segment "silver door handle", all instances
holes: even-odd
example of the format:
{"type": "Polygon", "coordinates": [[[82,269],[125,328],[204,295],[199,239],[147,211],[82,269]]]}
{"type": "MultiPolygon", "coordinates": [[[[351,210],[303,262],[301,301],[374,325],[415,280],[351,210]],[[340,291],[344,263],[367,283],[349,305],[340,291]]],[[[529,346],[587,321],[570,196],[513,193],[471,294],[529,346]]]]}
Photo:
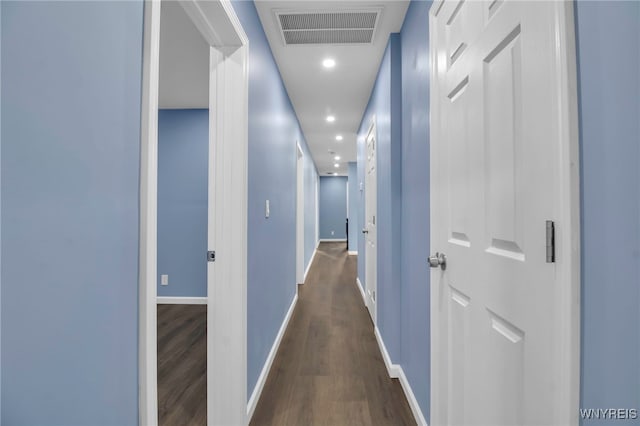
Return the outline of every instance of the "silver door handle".
{"type": "Polygon", "coordinates": [[[364,228],[363,227],[362,232],[363,234],[367,234],[369,232],[368,229],[364,228]]]}
{"type": "Polygon", "coordinates": [[[436,252],[436,254],[428,257],[428,262],[430,267],[433,268],[437,268],[439,265],[442,270],[446,270],[446,257],[444,253],[442,253],[436,252]]]}

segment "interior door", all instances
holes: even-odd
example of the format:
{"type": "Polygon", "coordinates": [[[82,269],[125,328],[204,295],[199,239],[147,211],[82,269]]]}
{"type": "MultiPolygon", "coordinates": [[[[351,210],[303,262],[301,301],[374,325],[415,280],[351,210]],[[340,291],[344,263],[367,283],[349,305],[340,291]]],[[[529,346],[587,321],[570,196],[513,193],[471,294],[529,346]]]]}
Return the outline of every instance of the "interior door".
{"type": "Polygon", "coordinates": [[[432,367],[432,424],[523,425],[557,424],[559,385],[556,375],[559,360],[554,346],[558,318],[554,318],[555,307],[556,263],[546,263],[546,221],[557,221],[555,204],[560,190],[558,162],[553,158],[561,141],[558,122],[559,94],[556,80],[559,54],[554,31],[554,2],[537,1],[474,1],[454,0],[434,5],[431,11],[432,87],[432,110],[431,165],[432,251],[446,254],[446,259],[432,259],[432,341],[434,353],[432,367]]]}
{"type": "Polygon", "coordinates": [[[377,227],[376,223],[377,207],[377,179],[376,156],[376,131],[375,124],[372,124],[367,135],[366,142],[366,156],[367,154],[365,173],[365,227],[363,231],[365,236],[365,265],[366,271],[365,276],[366,298],[367,307],[375,325],[376,323],[376,311],[377,263],[377,227]]]}

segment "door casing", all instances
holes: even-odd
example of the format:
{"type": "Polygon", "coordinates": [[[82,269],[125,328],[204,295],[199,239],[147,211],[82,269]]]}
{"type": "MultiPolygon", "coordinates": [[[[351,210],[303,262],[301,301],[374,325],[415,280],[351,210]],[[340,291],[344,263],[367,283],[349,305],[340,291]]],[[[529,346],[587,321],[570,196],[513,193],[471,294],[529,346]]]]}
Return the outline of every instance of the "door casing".
{"type": "MultiPolygon", "coordinates": [[[[246,424],[246,373],[247,367],[246,350],[247,156],[248,126],[248,40],[229,0],[178,0],[186,13],[210,46],[209,139],[209,213],[208,250],[216,250],[216,262],[208,262],[207,367],[207,424],[246,424]],[[218,210],[214,206],[226,206],[218,210]]],[[[161,0],[146,0],[144,16],[143,77],[141,135],[139,282],[139,424],[153,426],[158,424],[157,377],[157,269],[157,180],[159,69],[161,0]]]]}

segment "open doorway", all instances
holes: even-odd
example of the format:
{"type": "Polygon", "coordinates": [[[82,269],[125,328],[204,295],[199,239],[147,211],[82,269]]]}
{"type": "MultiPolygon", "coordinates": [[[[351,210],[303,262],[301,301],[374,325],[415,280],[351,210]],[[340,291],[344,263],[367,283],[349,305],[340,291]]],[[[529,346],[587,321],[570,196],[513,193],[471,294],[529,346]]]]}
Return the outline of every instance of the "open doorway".
{"type": "MultiPolygon", "coordinates": [[[[178,415],[183,424],[188,417],[195,424],[244,424],[246,420],[246,293],[247,105],[248,101],[247,58],[247,39],[231,6],[227,1],[149,1],[145,6],[141,147],[140,324],[140,424],[157,425],[160,411],[162,424],[168,424],[166,415],[178,415]],[[160,328],[182,322],[198,326],[185,332],[194,336],[193,342],[173,341],[174,356],[180,358],[181,345],[193,345],[197,366],[178,365],[177,369],[193,369],[193,375],[187,374],[183,393],[193,393],[196,399],[183,395],[190,412],[179,415],[175,409],[159,406],[159,398],[167,399],[167,395],[157,387],[165,377],[159,377],[167,367],[159,340],[171,335],[160,328]],[[171,253],[172,238],[185,238],[189,234],[189,253],[171,253]],[[199,319],[191,322],[175,310],[188,304],[197,304],[196,315],[199,319]],[[175,316],[165,321],[161,316],[168,313],[175,316]],[[164,192],[172,188],[172,199],[164,192]],[[177,237],[171,233],[182,227],[177,237]],[[174,262],[182,254],[182,262],[174,262]],[[183,262],[182,269],[174,264],[183,262]],[[200,158],[194,159],[194,149],[200,158]],[[185,191],[193,191],[188,198],[185,191]]],[[[185,330],[174,330],[175,334],[184,337],[185,330]]],[[[170,384],[168,393],[177,392],[170,384]]]]}
{"type": "Polygon", "coordinates": [[[214,166],[209,164],[209,46],[179,3],[170,1],[161,2],[158,134],[157,248],[157,351],[158,425],[163,426],[175,426],[186,424],[205,426],[207,419],[207,257],[209,218],[209,168],[214,166]]]}
{"type": "Polygon", "coordinates": [[[305,203],[304,198],[304,154],[298,141],[296,144],[296,171],[297,175],[296,180],[297,191],[296,198],[296,280],[298,284],[302,284],[304,280],[304,207],[305,203]]]}

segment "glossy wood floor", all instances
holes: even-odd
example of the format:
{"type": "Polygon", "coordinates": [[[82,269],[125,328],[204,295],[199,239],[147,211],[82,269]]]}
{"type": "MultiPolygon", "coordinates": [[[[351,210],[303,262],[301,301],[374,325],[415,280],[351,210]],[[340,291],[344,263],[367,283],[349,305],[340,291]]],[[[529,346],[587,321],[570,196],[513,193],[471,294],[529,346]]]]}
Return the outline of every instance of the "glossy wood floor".
{"type": "Polygon", "coordinates": [[[159,426],[167,426],[206,425],[206,305],[158,305],[158,404],[159,426]]]}
{"type": "Polygon", "coordinates": [[[356,256],[347,256],[346,243],[321,243],[305,284],[299,287],[299,298],[252,419],[251,425],[346,425],[408,425],[415,424],[411,411],[398,380],[389,378],[375,338],[373,326],[356,285],[356,256]]]}

